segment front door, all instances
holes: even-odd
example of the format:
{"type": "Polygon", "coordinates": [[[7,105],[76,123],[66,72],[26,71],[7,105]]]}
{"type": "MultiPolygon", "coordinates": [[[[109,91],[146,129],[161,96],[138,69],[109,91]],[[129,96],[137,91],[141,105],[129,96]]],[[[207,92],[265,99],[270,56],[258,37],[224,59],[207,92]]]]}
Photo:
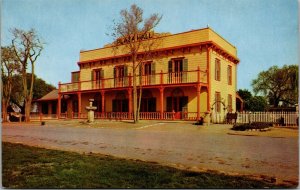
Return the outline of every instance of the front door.
{"type": "Polygon", "coordinates": [[[187,107],[188,99],[188,97],[186,96],[182,96],[180,97],[167,97],[167,111],[170,112],[175,112],[175,119],[182,119],[183,117],[183,113],[182,113],[185,107],[187,107]]]}

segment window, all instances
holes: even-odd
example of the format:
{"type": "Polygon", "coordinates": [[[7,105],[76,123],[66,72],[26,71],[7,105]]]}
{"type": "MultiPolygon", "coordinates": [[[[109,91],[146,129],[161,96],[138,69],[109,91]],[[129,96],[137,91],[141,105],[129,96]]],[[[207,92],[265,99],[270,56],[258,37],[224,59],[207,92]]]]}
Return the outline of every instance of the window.
{"type": "Polygon", "coordinates": [[[129,108],[129,100],[126,96],[125,92],[123,91],[121,91],[116,94],[115,99],[112,100],[112,111],[115,112],[128,112],[129,108]]]}
{"type": "Polygon", "coordinates": [[[228,94],[228,112],[232,112],[232,95],[230,94],[228,94]]]}
{"type": "Polygon", "coordinates": [[[156,98],[149,98],[145,97],[147,98],[142,98],[141,101],[141,112],[155,112],[156,110],[156,98]]]}
{"type": "Polygon", "coordinates": [[[147,61],[149,62],[146,62],[140,65],[140,75],[142,75],[141,79],[142,81],[141,80],[142,85],[146,85],[155,84],[155,63],[151,61],[147,61]]]}
{"type": "Polygon", "coordinates": [[[119,66],[115,66],[114,69],[114,79],[115,87],[123,87],[127,85],[128,83],[128,67],[126,66],[123,65],[119,66]]]}
{"type": "Polygon", "coordinates": [[[71,81],[74,82],[79,82],[79,76],[80,72],[78,71],[76,72],[72,72],[72,76],[71,81]]]}
{"type": "Polygon", "coordinates": [[[94,97],[93,107],[94,105],[96,108],[95,112],[102,112],[102,97],[100,93],[96,93],[94,97]]]}
{"type": "Polygon", "coordinates": [[[228,65],[227,71],[228,81],[228,85],[232,85],[232,66],[228,65]]]}
{"type": "Polygon", "coordinates": [[[169,72],[168,78],[168,82],[171,83],[182,83],[187,82],[187,72],[185,71],[188,71],[188,59],[181,58],[177,58],[175,59],[171,59],[168,63],[168,74],[169,72]]]}
{"type": "Polygon", "coordinates": [[[105,78],[104,77],[104,73],[103,69],[96,69],[92,70],[92,75],[93,87],[94,89],[98,89],[101,88],[101,79],[105,78]]]}
{"type": "Polygon", "coordinates": [[[144,69],[142,74],[145,75],[151,75],[151,62],[148,62],[144,64],[144,69]]]}
{"type": "Polygon", "coordinates": [[[220,60],[216,58],[215,61],[215,80],[220,81],[221,77],[221,75],[220,77],[221,73],[220,60]]]}
{"type": "Polygon", "coordinates": [[[72,103],[72,111],[76,113],[78,113],[78,100],[73,100],[72,103]]]}
{"type": "Polygon", "coordinates": [[[218,111],[218,114],[221,110],[221,96],[220,92],[216,92],[215,95],[215,109],[217,113],[218,111]]]}

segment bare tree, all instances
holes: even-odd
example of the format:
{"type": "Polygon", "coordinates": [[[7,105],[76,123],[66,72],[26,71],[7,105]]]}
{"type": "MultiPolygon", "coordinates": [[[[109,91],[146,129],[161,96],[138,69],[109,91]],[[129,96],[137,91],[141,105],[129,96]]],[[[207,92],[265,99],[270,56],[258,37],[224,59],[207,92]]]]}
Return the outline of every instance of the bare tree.
{"type": "Polygon", "coordinates": [[[20,65],[20,72],[22,76],[23,89],[23,93],[25,100],[25,120],[26,122],[30,121],[30,116],[32,97],[33,92],[34,76],[34,67],[37,59],[40,55],[42,50],[43,50],[43,44],[40,39],[37,35],[35,30],[33,29],[28,30],[30,31],[26,31],[19,29],[15,28],[11,30],[13,36],[12,43],[13,49],[17,58],[18,62],[20,65]],[[27,84],[27,75],[29,74],[31,75],[31,79],[29,81],[30,84],[27,84]],[[31,70],[31,72],[28,71],[31,70]]]}
{"type": "Polygon", "coordinates": [[[134,123],[138,122],[139,118],[139,113],[141,101],[142,89],[141,83],[140,81],[139,106],[137,103],[137,70],[140,66],[145,60],[149,60],[155,55],[153,51],[160,43],[160,38],[154,38],[154,34],[153,30],[158,24],[163,16],[156,14],[149,15],[151,16],[147,19],[143,19],[143,10],[137,6],[138,5],[133,4],[129,11],[125,9],[120,11],[121,19],[118,23],[114,23],[112,36],[114,37],[114,41],[112,44],[113,48],[116,50],[120,48],[122,52],[130,55],[131,60],[132,64],[131,64],[133,80],[132,79],[133,91],[133,107],[134,123]]]}
{"type": "Polygon", "coordinates": [[[2,101],[2,106],[3,122],[7,122],[7,109],[9,105],[11,97],[13,80],[13,76],[17,71],[19,65],[18,64],[16,56],[15,56],[13,48],[11,46],[9,47],[1,47],[1,75],[2,83],[1,87],[2,101]]]}

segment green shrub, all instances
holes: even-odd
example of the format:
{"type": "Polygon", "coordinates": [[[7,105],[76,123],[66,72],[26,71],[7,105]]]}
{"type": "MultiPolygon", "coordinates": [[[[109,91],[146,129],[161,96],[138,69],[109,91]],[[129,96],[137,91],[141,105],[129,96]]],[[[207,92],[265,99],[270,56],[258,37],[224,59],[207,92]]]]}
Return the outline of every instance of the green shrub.
{"type": "Polygon", "coordinates": [[[268,122],[252,122],[254,123],[242,124],[237,124],[233,125],[232,130],[241,131],[249,130],[254,129],[259,130],[267,128],[272,127],[272,123],[268,122]]]}

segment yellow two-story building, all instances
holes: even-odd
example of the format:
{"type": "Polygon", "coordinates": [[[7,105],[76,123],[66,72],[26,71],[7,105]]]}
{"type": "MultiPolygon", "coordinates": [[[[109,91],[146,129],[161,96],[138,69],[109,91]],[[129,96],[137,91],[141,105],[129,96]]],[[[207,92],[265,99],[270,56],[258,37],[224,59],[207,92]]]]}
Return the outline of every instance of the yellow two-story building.
{"type": "MultiPolygon", "coordinates": [[[[236,106],[237,65],[239,61],[236,48],[210,28],[204,28],[175,34],[160,36],[161,43],[157,48],[152,51],[155,56],[148,60],[145,60],[138,69],[137,84],[138,93],[142,87],[142,95],[140,111],[140,119],[174,119],[195,120],[201,117],[205,118],[213,113],[223,116],[228,112],[236,112],[236,106]]],[[[79,71],[72,72],[71,83],[59,83],[56,111],[59,118],[87,118],[87,111],[85,108],[89,103],[89,99],[94,99],[93,105],[97,107],[95,114],[96,118],[108,118],[133,119],[133,88],[132,65],[130,57],[127,53],[122,52],[121,48],[117,51],[111,45],[107,47],[80,52],[80,58],[78,62],[79,71]]],[[[141,57],[144,52],[140,52],[141,57]]]]}

